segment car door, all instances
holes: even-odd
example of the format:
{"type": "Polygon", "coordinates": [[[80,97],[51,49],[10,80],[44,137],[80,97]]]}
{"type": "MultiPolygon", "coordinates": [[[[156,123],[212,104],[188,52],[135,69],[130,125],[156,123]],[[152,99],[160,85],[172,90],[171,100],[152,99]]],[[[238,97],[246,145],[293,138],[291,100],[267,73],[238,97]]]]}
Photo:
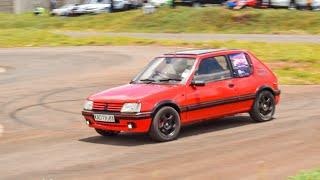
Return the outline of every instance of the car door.
{"type": "Polygon", "coordinates": [[[199,64],[195,73],[193,77],[193,82],[200,82],[202,81],[206,84],[202,86],[198,85],[191,85],[195,83],[192,83],[187,87],[186,92],[186,97],[188,104],[185,108],[187,112],[187,121],[191,121],[200,120],[222,116],[236,111],[232,106],[232,99],[236,97],[236,93],[232,77],[231,66],[226,56],[214,56],[200,60],[199,64]]]}
{"type": "Polygon", "coordinates": [[[234,90],[236,91],[238,99],[238,100],[237,104],[239,112],[248,110],[251,108],[256,94],[255,93],[258,87],[258,83],[255,78],[253,74],[253,66],[249,55],[244,52],[238,52],[240,53],[235,53],[227,55],[232,67],[233,75],[234,79],[233,77],[234,90]]]}

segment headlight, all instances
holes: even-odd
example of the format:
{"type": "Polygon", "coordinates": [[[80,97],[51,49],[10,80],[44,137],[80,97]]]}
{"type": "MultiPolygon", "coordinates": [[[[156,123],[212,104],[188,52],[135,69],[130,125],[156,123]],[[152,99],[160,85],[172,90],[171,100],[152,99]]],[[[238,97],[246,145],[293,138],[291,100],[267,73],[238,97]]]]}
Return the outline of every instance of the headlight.
{"type": "Polygon", "coordinates": [[[139,103],[125,103],[122,107],[121,112],[140,112],[141,106],[141,104],[139,103]]]}
{"type": "Polygon", "coordinates": [[[86,100],[84,106],[84,110],[92,110],[93,106],[93,101],[86,100]]]}

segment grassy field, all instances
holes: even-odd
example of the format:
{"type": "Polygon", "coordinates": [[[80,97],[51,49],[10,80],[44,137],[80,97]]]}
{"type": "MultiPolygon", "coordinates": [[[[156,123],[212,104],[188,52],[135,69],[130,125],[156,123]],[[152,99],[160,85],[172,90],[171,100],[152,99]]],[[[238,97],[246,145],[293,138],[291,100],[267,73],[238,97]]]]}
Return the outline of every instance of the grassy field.
{"type": "Polygon", "coordinates": [[[319,180],[320,178],[320,170],[314,170],[312,171],[308,171],[299,173],[297,176],[290,177],[290,180],[319,180]]]}
{"type": "Polygon", "coordinates": [[[122,37],[110,37],[102,36],[78,38],[52,33],[46,30],[20,29],[8,29],[6,30],[0,30],[0,47],[28,47],[51,46],[72,46],[95,45],[129,45],[178,46],[192,48],[230,48],[247,49],[253,52],[258,57],[269,65],[278,75],[282,84],[320,84],[320,44],[289,43],[272,43],[256,42],[234,41],[221,41],[199,42],[193,42],[170,40],[158,40],[134,38],[122,37]]]}
{"type": "Polygon", "coordinates": [[[86,30],[118,32],[173,32],[177,33],[181,32],[194,33],[263,33],[276,34],[280,33],[287,34],[320,34],[320,13],[318,12],[281,9],[253,9],[249,8],[239,11],[234,11],[219,7],[194,8],[188,7],[179,7],[175,9],[161,8],[155,13],[148,15],[144,15],[141,9],[124,12],[112,13],[113,14],[90,15],[78,17],[51,17],[47,15],[37,17],[31,14],[14,15],[4,14],[0,14],[0,24],[1,30],[8,29],[36,29],[51,30],[55,29],[62,30],[86,30]]]}

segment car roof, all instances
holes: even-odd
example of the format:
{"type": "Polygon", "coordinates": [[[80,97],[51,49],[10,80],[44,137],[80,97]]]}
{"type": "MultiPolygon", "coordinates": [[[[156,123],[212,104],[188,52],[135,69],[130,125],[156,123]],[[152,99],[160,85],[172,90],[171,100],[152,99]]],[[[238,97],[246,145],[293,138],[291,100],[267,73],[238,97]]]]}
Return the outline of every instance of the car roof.
{"type": "Polygon", "coordinates": [[[189,50],[184,50],[171,53],[164,54],[167,55],[200,55],[216,52],[230,50],[228,49],[193,49],[189,50]]]}

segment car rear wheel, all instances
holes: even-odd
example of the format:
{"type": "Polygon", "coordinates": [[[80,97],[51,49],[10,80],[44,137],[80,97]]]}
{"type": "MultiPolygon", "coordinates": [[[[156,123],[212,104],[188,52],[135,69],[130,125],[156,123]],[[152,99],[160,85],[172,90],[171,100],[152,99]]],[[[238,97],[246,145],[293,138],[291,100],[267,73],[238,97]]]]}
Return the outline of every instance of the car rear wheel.
{"type": "Polygon", "coordinates": [[[95,129],[97,133],[101,135],[106,137],[111,136],[115,136],[119,134],[121,132],[117,131],[110,131],[98,129],[95,129]]]}
{"type": "Polygon", "coordinates": [[[249,112],[252,119],[257,122],[262,122],[272,120],[275,112],[275,99],[273,94],[269,91],[263,91],[258,94],[258,95],[250,112],[249,112]]]}
{"type": "Polygon", "coordinates": [[[173,108],[168,106],[166,106],[162,108],[155,114],[150,128],[149,135],[153,140],[161,142],[169,141],[173,140],[177,138],[180,131],[181,126],[179,113],[173,108]]]}

